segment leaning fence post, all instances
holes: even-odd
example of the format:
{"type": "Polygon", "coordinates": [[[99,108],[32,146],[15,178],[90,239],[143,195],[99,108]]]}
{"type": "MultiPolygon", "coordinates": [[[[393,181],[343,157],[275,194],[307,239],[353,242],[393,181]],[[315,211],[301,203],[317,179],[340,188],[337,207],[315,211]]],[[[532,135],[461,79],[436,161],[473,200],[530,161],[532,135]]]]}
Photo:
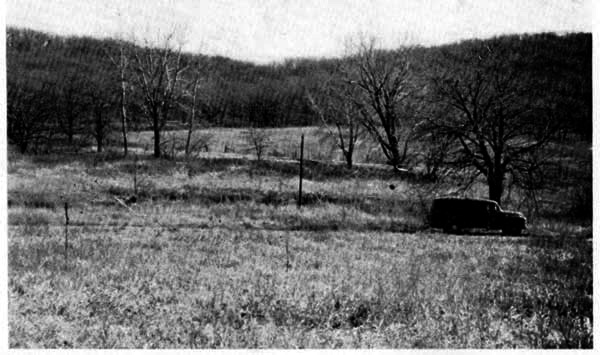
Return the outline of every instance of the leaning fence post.
{"type": "Polygon", "coordinates": [[[65,241],[64,248],[65,256],[64,254],[65,260],[65,265],[67,264],[68,260],[68,230],[69,222],[68,207],[68,202],[64,202],[65,220],[65,241]]]}
{"type": "Polygon", "coordinates": [[[134,186],[134,195],[137,199],[138,192],[137,177],[138,160],[138,156],[136,151],[134,158],[134,174],[133,178],[134,186]]]}
{"type": "Polygon", "coordinates": [[[290,239],[289,232],[286,238],[286,242],[285,246],[286,252],[286,270],[288,270],[292,267],[291,266],[289,255],[289,237],[290,239]]]}
{"type": "Polygon", "coordinates": [[[302,190],[303,170],[303,158],[304,138],[304,134],[301,135],[300,156],[299,179],[299,188],[298,199],[298,203],[297,207],[300,208],[302,204],[302,190]]]}

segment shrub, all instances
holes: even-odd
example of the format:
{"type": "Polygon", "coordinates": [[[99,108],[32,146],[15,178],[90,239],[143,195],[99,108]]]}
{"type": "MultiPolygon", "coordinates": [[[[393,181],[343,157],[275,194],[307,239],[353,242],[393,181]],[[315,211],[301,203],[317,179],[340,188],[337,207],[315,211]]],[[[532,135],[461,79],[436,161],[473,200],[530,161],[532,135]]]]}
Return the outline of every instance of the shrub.
{"type": "Polygon", "coordinates": [[[49,226],[51,217],[48,212],[40,209],[19,209],[16,211],[11,211],[8,217],[8,221],[10,225],[37,226],[49,226]]]}
{"type": "Polygon", "coordinates": [[[244,139],[249,146],[249,149],[254,150],[257,160],[261,160],[264,154],[271,144],[271,139],[270,135],[268,131],[264,129],[259,129],[252,127],[243,132],[244,139]]]}
{"type": "Polygon", "coordinates": [[[23,206],[31,208],[43,208],[50,209],[54,210],[59,203],[58,198],[56,195],[49,192],[43,191],[19,190],[21,191],[14,191],[9,193],[8,203],[8,207],[19,206],[23,206]]]}

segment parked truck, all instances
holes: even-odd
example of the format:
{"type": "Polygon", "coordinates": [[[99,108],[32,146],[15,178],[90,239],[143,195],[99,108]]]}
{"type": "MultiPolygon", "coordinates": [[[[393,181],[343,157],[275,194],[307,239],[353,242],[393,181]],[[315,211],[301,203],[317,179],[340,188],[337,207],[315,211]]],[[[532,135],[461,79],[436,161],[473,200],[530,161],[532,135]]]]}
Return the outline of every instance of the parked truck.
{"type": "Polygon", "coordinates": [[[519,212],[507,211],[502,210],[496,201],[484,199],[479,199],[457,198],[450,197],[435,199],[432,204],[430,219],[430,226],[434,228],[441,228],[447,233],[454,232],[458,232],[469,229],[501,230],[503,234],[510,235],[518,235],[527,230],[527,220],[523,214],[519,212]]]}

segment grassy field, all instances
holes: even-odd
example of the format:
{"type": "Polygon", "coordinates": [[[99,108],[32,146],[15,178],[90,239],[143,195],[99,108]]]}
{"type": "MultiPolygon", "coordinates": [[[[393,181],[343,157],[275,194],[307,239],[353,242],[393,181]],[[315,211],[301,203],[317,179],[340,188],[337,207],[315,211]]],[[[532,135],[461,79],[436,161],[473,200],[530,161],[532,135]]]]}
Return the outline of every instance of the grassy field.
{"type": "MultiPolygon", "coordinates": [[[[298,165],[284,159],[259,162],[245,155],[236,129],[213,133],[212,150],[191,160],[156,160],[140,152],[139,161],[106,154],[23,156],[10,153],[8,172],[9,218],[9,341],[12,348],[244,348],[588,348],[592,347],[592,264],[591,223],[555,218],[536,219],[529,237],[508,237],[497,235],[448,235],[426,228],[427,203],[432,193],[427,184],[399,178],[386,169],[360,165],[350,172],[342,166],[314,162],[306,164],[304,206],[296,208],[298,165]],[[65,256],[64,201],[69,203],[68,251],[65,256]],[[125,203],[134,193],[134,179],[138,190],[135,203],[125,203]]],[[[289,129],[289,136],[277,135],[274,157],[293,158],[292,137],[299,137],[298,130],[289,129]]],[[[141,133],[133,143],[141,148],[148,133],[141,133]]]]}
{"type": "MultiPolygon", "coordinates": [[[[304,158],[312,160],[324,160],[343,161],[342,155],[325,129],[314,126],[304,127],[274,128],[264,129],[270,143],[266,153],[273,158],[288,159],[298,159],[301,134],[305,134],[305,141],[304,158]]],[[[252,158],[256,154],[243,135],[248,130],[243,128],[211,128],[195,130],[191,141],[206,141],[211,157],[221,156],[223,152],[226,156],[236,155],[252,158]]],[[[354,160],[359,163],[384,163],[385,159],[381,155],[376,144],[369,139],[363,138],[358,141],[354,160]]],[[[140,151],[150,153],[153,148],[153,133],[149,131],[142,131],[131,135],[131,143],[140,151]]],[[[187,137],[187,130],[175,130],[164,133],[163,138],[165,149],[169,154],[174,143],[176,147],[182,147],[187,137]]]]}

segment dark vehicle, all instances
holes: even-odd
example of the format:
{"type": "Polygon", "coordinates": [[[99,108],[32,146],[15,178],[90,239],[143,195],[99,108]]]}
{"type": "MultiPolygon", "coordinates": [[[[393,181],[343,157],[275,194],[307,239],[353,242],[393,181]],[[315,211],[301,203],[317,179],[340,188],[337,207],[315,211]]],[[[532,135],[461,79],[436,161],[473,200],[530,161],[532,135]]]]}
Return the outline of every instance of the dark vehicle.
{"type": "Polygon", "coordinates": [[[430,220],[431,227],[436,228],[440,228],[447,232],[458,231],[466,229],[475,229],[502,230],[502,234],[515,235],[520,235],[522,231],[527,229],[527,221],[523,214],[519,212],[502,211],[498,203],[492,200],[480,199],[450,198],[440,198],[434,200],[432,206],[430,220]]]}

